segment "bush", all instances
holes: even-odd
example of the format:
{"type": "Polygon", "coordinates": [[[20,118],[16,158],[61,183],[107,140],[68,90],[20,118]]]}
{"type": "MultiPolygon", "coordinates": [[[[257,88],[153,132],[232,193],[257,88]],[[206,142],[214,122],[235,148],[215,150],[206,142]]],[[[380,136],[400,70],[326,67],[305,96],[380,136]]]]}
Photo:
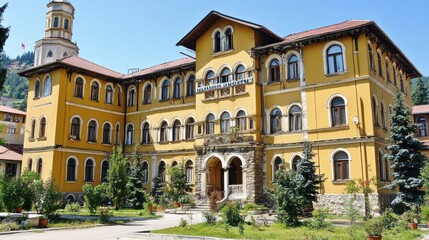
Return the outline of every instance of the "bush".
{"type": "Polygon", "coordinates": [[[222,199],[221,194],[222,193],[216,190],[215,190],[210,193],[209,201],[210,199],[210,209],[212,212],[216,212],[217,210],[217,201],[220,201],[222,199]]]}
{"type": "Polygon", "coordinates": [[[0,231],[10,231],[19,230],[20,228],[20,227],[17,223],[13,222],[5,222],[0,224],[0,231]]]}
{"type": "Polygon", "coordinates": [[[398,226],[398,217],[397,215],[393,213],[392,209],[386,209],[382,214],[381,216],[382,220],[383,228],[390,230],[398,226]]]}
{"type": "Polygon", "coordinates": [[[415,208],[413,208],[407,211],[402,214],[401,218],[408,223],[419,223],[420,219],[420,217],[417,213],[415,208]]]}
{"type": "Polygon", "coordinates": [[[14,208],[22,207],[24,200],[22,196],[23,189],[22,188],[22,183],[20,179],[18,178],[11,178],[7,176],[3,175],[2,177],[1,175],[1,200],[4,206],[8,212],[13,212],[14,208]]]}
{"type": "Polygon", "coordinates": [[[42,182],[41,178],[39,174],[33,171],[30,171],[26,170],[22,175],[20,178],[22,182],[22,197],[24,201],[22,207],[25,210],[30,211],[32,208],[33,203],[36,201],[36,192],[42,188],[42,182]]]}
{"type": "Polygon", "coordinates": [[[316,230],[329,228],[332,227],[332,223],[326,221],[326,219],[328,215],[326,211],[320,210],[316,210],[312,212],[313,218],[307,221],[307,226],[311,229],[316,229],[316,230]]]}
{"type": "Polygon", "coordinates": [[[429,222],[429,206],[423,206],[421,209],[421,216],[422,220],[427,221],[425,222],[429,222]]]}
{"type": "Polygon", "coordinates": [[[193,199],[193,195],[189,194],[184,194],[186,195],[181,196],[178,198],[178,202],[182,204],[189,204],[191,203],[193,199]]]}
{"type": "Polygon", "coordinates": [[[203,216],[207,224],[208,223],[210,225],[215,225],[217,220],[217,219],[214,213],[212,212],[206,212],[202,214],[204,215],[203,216]]]}
{"type": "Polygon", "coordinates": [[[185,219],[181,218],[179,225],[179,226],[183,228],[187,226],[188,224],[188,223],[185,219]]]}
{"type": "Polygon", "coordinates": [[[85,201],[85,206],[89,209],[90,213],[95,214],[97,207],[99,207],[106,196],[107,194],[107,185],[103,183],[99,185],[94,188],[91,184],[86,184],[82,186],[82,190],[84,195],[85,201]]]}
{"type": "Polygon", "coordinates": [[[377,218],[371,219],[366,222],[365,223],[364,228],[365,226],[365,232],[366,232],[368,236],[382,236],[383,228],[383,222],[381,217],[379,217],[377,218]]]}
{"type": "Polygon", "coordinates": [[[65,210],[69,212],[79,212],[80,210],[80,205],[77,203],[69,203],[65,206],[65,210]]]}
{"type": "Polygon", "coordinates": [[[228,203],[221,209],[223,221],[227,224],[231,226],[239,226],[239,225],[244,223],[244,217],[240,215],[240,209],[238,204],[236,203],[228,203]]]}
{"type": "Polygon", "coordinates": [[[245,212],[249,212],[247,211],[251,210],[255,209],[255,204],[251,203],[249,203],[245,205],[243,209],[245,212]]]}
{"type": "Polygon", "coordinates": [[[112,215],[112,214],[109,209],[108,207],[100,207],[100,216],[99,221],[102,223],[109,223],[109,220],[112,215]]]}
{"type": "Polygon", "coordinates": [[[39,213],[44,213],[48,215],[52,215],[55,211],[61,208],[62,204],[62,198],[61,194],[58,189],[58,188],[52,179],[48,179],[43,185],[42,189],[36,193],[36,208],[39,213]]]}

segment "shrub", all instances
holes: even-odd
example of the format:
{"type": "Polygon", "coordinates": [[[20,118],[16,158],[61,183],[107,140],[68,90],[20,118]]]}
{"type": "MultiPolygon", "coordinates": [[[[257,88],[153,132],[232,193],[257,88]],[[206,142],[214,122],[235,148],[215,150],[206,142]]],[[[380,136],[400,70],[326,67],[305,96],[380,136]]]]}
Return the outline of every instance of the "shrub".
{"type": "Polygon", "coordinates": [[[89,184],[86,184],[82,186],[82,190],[84,195],[85,201],[85,206],[89,209],[90,213],[95,214],[97,207],[100,206],[104,198],[106,197],[107,193],[107,185],[103,183],[95,187],[89,184]]]}
{"type": "Polygon", "coordinates": [[[22,207],[24,200],[22,196],[22,181],[18,178],[11,178],[7,176],[3,175],[1,178],[1,200],[4,206],[8,212],[12,212],[15,208],[20,207],[22,207]]]}
{"type": "Polygon", "coordinates": [[[316,230],[329,228],[332,227],[332,223],[326,221],[327,215],[328,215],[326,211],[322,210],[316,210],[311,214],[313,214],[313,218],[307,221],[307,226],[312,229],[316,229],[316,230]]]}
{"type": "Polygon", "coordinates": [[[185,219],[181,218],[179,225],[179,226],[183,228],[187,226],[188,224],[188,223],[185,219]]]}
{"type": "Polygon", "coordinates": [[[187,194],[183,195],[178,198],[178,202],[182,204],[190,204],[192,202],[193,198],[194,197],[190,194],[187,194]]]}
{"type": "Polygon", "coordinates": [[[8,231],[19,230],[20,228],[20,227],[17,223],[13,222],[5,222],[0,224],[0,231],[8,231]]]}
{"type": "Polygon", "coordinates": [[[427,221],[425,222],[429,222],[429,206],[423,206],[421,209],[421,216],[422,220],[427,221]]]}
{"type": "Polygon", "coordinates": [[[247,211],[251,210],[255,209],[255,205],[253,203],[249,203],[245,205],[243,209],[245,212],[249,212],[247,211]]]}
{"type": "Polygon", "coordinates": [[[381,216],[382,220],[383,227],[386,229],[390,230],[398,226],[398,217],[397,215],[393,213],[392,209],[386,209],[382,214],[381,216]]]}
{"type": "Polygon", "coordinates": [[[36,208],[39,213],[46,213],[47,215],[51,215],[57,210],[61,208],[62,204],[62,198],[61,194],[58,189],[58,188],[52,179],[48,179],[43,185],[42,189],[36,193],[36,208]]]}
{"type": "Polygon", "coordinates": [[[231,226],[238,226],[243,223],[244,223],[244,219],[243,216],[240,215],[240,209],[238,204],[236,203],[227,203],[222,209],[221,211],[223,215],[223,221],[227,224],[231,226]]]}
{"type": "Polygon", "coordinates": [[[69,212],[79,212],[80,210],[80,205],[77,203],[69,203],[65,206],[65,210],[69,212]]]}
{"type": "Polygon", "coordinates": [[[20,178],[22,182],[22,197],[24,201],[22,207],[25,210],[30,211],[32,208],[33,203],[36,201],[36,192],[42,188],[42,182],[41,178],[39,174],[33,171],[26,170],[22,175],[20,178]]]}
{"type": "Polygon", "coordinates": [[[212,212],[206,212],[202,214],[204,215],[203,216],[207,224],[208,223],[210,225],[215,225],[217,220],[217,219],[214,213],[212,212]]]}
{"type": "Polygon", "coordinates": [[[383,225],[382,218],[380,217],[372,219],[371,219],[366,222],[365,223],[364,227],[366,232],[368,236],[381,236],[383,231],[383,225]]]}
{"type": "Polygon", "coordinates": [[[217,201],[220,201],[222,199],[221,194],[222,193],[216,190],[215,190],[210,193],[210,199],[209,197],[210,203],[210,209],[212,212],[216,212],[217,210],[217,201]]]}
{"type": "Polygon", "coordinates": [[[407,211],[402,214],[401,218],[408,223],[419,223],[420,217],[417,213],[415,208],[413,208],[407,211]]]}
{"type": "Polygon", "coordinates": [[[239,223],[238,230],[240,235],[244,235],[244,227],[242,223],[240,225],[239,223]]]}
{"type": "Polygon", "coordinates": [[[100,207],[100,216],[99,221],[102,223],[108,223],[110,218],[112,215],[112,214],[109,209],[108,207],[100,207]]]}

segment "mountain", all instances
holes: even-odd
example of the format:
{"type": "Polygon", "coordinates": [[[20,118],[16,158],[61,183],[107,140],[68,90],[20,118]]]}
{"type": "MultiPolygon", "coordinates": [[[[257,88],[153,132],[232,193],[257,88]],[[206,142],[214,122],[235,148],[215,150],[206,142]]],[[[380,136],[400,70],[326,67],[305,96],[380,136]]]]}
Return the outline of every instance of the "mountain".
{"type": "Polygon", "coordinates": [[[17,72],[33,66],[34,60],[34,52],[27,52],[15,58],[11,58],[4,53],[0,54],[0,58],[2,59],[3,66],[8,70],[6,79],[4,83],[3,88],[0,92],[0,105],[12,105],[11,107],[25,111],[26,111],[27,100],[28,86],[28,79],[18,76],[17,72]]]}

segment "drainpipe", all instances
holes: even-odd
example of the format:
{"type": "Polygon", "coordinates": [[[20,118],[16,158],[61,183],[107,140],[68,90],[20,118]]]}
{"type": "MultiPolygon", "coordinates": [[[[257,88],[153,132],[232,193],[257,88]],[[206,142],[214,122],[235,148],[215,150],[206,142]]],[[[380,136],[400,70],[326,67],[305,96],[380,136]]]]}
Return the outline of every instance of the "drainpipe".
{"type": "Polygon", "coordinates": [[[125,99],[124,106],[125,108],[124,112],[123,125],[123,135],[124,143],[123,148],[122,150],[124,154],[125,152],[125,147],[126,131],[127,114],[128,92],[125,90],[127,89],[129,85],[126,84],[124,85],[125,89],[124,88],[125,95],[125,99]]]}

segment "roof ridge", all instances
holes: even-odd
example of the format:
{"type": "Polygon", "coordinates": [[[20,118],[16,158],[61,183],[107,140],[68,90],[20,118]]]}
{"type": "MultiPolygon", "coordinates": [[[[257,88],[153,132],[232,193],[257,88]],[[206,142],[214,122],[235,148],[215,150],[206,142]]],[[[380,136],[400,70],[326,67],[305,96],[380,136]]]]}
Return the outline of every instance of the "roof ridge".
{"type": "Polygon", "coordinates": [[[61,62],[66,59],[69,58],[70,58],[74,57],[91,64],[93,64],[97,66],[102,68],[107,69],[116,73],[123,76],[126,74],[121,73],[106,67],[101,65],[88,60],[84,58],[80,57],[77,55],[72,55],[61,59],[60,62],[61,62]]]}
{"type": "MultiPolygon", "coordinates": [[[[142,72],[146,70],[160,66],[171,63],[186,59],[193,59],[190,57],[185,57],[181,58],[165,62],[158,64],[142,69],[137,72],[131,74],[139,74],[137,73],[142,72]]],[[[131,75],[130,73],[129,75],[131,75]]]]}
{"type": "Polygon", "coordinates": [[[370,22],[373,20],[362,20],[354,19],[351,19],[347,20],[340,22],[324,26],[316,28],[310,29],[303,31],[290,34],[284,37],[283,39],[287,39],[285,38],[300,34],[318,30],[331,27],[338,25],[340,25],[349,22],[357,22],[361,21],[366,22],[370,22]]]}

